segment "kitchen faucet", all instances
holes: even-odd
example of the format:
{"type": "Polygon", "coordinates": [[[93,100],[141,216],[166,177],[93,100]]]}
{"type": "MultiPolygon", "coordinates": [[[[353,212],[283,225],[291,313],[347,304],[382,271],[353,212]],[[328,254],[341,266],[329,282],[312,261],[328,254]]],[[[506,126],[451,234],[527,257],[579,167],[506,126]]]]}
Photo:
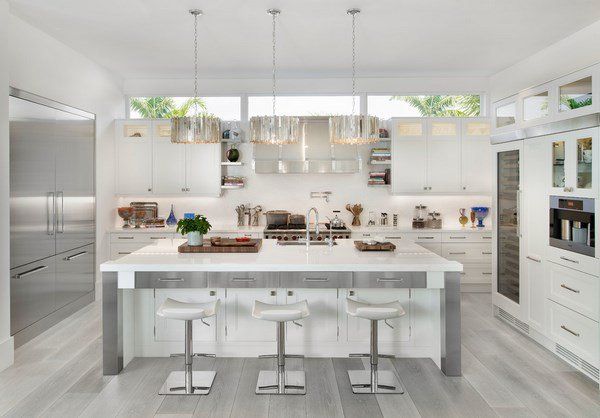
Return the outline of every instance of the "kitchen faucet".
{"type": "Polygon", "coordinates": [[[307,249],[309,248],[310,244],[310,215],[313,210],[315,214],[315,216],[316,235],[318,236],[319,232],[319,215],[318,210],[314,207],[313,207],[308,210],[306,217],[306,243],[307,249]]]}

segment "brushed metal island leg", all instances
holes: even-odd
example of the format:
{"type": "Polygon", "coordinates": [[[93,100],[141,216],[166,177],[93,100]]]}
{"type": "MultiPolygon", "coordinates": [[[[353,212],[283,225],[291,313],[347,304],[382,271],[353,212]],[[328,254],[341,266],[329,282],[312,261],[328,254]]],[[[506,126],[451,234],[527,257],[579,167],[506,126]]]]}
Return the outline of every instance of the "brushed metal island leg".
{"type": "Polygon", "coordinates": [[[123,314],[123,300],[122,290],[118,289],[118,273],[114,272],[104,272],[102,275],[102,315],[103,340],[103,375],[118,375],[123,368],[123,326],[122,322],[123,314]]]}
{"type": "Polygon", "coordinates": [[[446,272],[444,278],[445,285],[441,292],[441,307],[440,311],[441,319],[441,370],[447,376],[461,376],[461,308],[460,285],[460,273],[456,272],[446,272]]]}

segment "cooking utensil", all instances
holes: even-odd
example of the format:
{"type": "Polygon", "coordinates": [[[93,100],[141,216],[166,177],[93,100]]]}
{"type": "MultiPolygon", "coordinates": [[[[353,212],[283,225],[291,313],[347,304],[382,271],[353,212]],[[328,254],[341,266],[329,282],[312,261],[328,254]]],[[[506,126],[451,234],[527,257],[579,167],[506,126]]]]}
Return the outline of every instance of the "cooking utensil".
{"type": "Polygon", "coordinates": [[[290,212],[282,210],[273,210],[265,212],[266,220],[268,225],[287,225],[289,222],[290,212]]]}

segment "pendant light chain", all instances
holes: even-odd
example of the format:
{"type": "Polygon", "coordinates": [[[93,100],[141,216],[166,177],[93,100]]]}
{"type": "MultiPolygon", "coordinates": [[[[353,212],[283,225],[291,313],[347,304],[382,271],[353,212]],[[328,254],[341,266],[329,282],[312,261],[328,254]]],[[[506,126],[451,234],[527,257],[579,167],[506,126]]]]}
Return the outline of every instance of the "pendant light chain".
{"type": "Polygon", "coordinates": [[[194,116],[197,117],[198,115],[198,29],[197,31],[198,25],[198,14],[194,12],[194,75],[195,73],[194,82],[194,116]]]}
{"type": "Polygon", "coordinates": [[[277,11],[271,11],[272,17],[272,107],[273,119],[276,115],[276,18],[279,12],[277,11]]]}
{"type": "Polygon", "coordinates": [[[355,77],[356,79],[356,32],[355,34],[356,28],[356,11],[352,15],[352,115],[355,116],[355,110],[356,82],[355,77]]]}

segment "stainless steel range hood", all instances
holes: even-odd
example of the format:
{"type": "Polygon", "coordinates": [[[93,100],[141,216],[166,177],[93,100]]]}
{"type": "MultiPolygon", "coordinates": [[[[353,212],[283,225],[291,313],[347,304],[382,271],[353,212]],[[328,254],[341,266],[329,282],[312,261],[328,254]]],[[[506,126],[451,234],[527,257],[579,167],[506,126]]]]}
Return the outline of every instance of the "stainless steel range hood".
{"type": "Polygon", "coordinates": [[[600,126],[600,113],[593,113],[595,114],[586,115],[568,119],[544,124],[493,135],[491,135],[491,144],[497,144],[530,138],[567,132],[582,129],[600,126]]]}
{"type": "Polygon", "coordinates": [[[271,145],[255,144],[253,148],[254,155],[253,160],[253,168],[256,174],[344,174],[360,172],[362,164],[359,152],[358,145],[343,145],[331,144],[329,138],[329,117],[316,116],[301,118],[302,140],[296,144],[275,146],[271,145]]]}

